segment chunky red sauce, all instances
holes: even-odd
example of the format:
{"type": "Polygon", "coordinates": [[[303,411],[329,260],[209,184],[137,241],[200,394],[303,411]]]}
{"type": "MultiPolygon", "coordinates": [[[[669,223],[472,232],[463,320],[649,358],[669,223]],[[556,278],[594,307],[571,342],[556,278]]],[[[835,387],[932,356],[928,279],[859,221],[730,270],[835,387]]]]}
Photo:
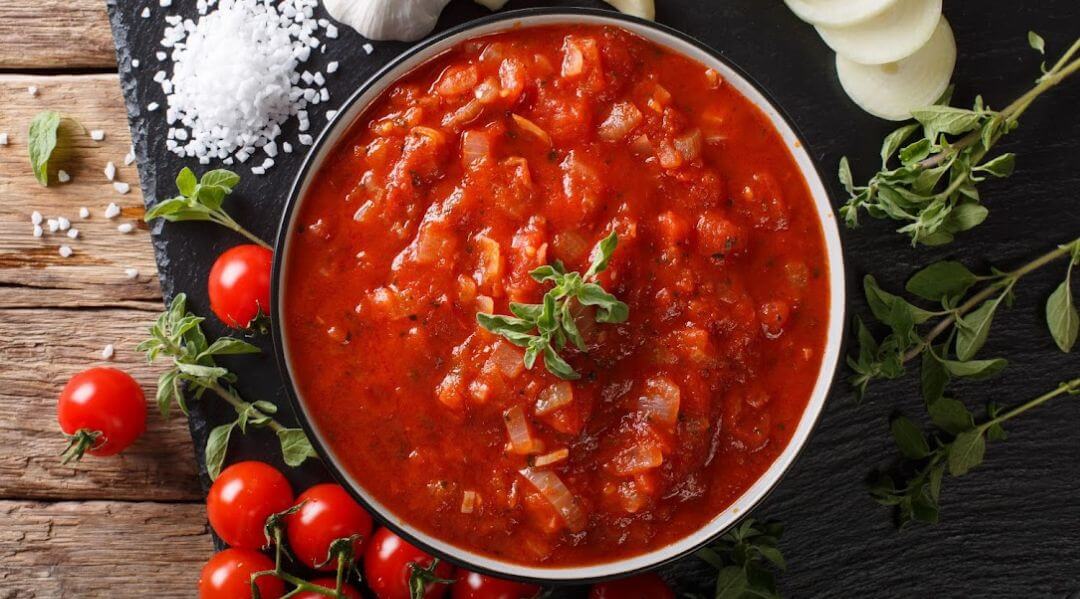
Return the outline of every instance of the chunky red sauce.
{"type": "Polygon", "coordinates": [[[827,264],[821,227],[805,182],[781,138],[759,110],[703,65],[616,28],[578,26],[522,29],[464,43],[406,76],[375,102],[331,153],[301,206],[288,263],[284,317],[297,383],[311,416],[350,474],[403,521],[453,544],[517,563],[580,566],[638,554],[683,538],[724,509],[758,479],[791,439],[817,378],[828,324],[827,264]],[[615,229],[619,244],[599,284],[630,306],[628,322],[597,325],[586,310],[576,312],[588,352],[569,347],[561,352],[583,378],[565,383],[538,365],[525,371],[520,350],[477,326],[477,311],[508,314],[508,301],[537,303],[548,288],[527,276],[530,270],[559,258],[571,270],[586,271],[590,248],[615,229]]]}

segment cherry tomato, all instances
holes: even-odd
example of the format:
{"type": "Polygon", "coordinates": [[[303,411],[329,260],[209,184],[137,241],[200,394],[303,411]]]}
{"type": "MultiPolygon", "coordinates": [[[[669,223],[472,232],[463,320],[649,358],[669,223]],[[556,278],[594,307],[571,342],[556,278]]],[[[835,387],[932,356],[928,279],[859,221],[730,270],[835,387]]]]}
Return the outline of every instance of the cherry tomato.
{"type": "MultiPolygon", "coordinates": [[[[347,599],[362,599],[360,592],[348,584],[343,584],[341,596],[347,599]]],[[[331,577],[326,577],[313,580],[311,582],[322,587],[332,589],[336,589],[336,579],[331,577]]],[[[326,596],[312,591],[304,591],[293,596],[295,599],[326,599],[326,596]]]]}
{"type": "Polygon", "coordinates": [[[589,594],[589,599],[674,599],[675,595],[669,586],[655,573],[646,573],[627,578],[599,583],[592,587],[589,594]]]}
{"type": "Polygon", "coordinates": [[[338,484],[329,483],[314,486],[305,491],[297,498],[297,502],[302,504],[299,511],[287,517],[287,534],[290,547],[297,558],[307,566],[320,569],[329,571],[336,570],[337,558],[326,563],[331,542],[357,534],[361,537],[353,543],[354,555],[358,562],[362,557],[364,545],[373,530],[372,517],[338,484]]]}
{"type": "Polygon", "coordinates": [[[207,512],[210,523],[216,533],[230,546],[251,549],[258,549],[266,544],[264,528],[267,519],[270,515],[289,509],[293,504],[293,491],[288,481],[278,470],[267,464],[255,461],[245,461],[230,466],[222,471],[211,487],[207,497],[207,512]]]}
{"type": "Polygon", "coordinates": [[[270,294],[272,259],[272,251],[252,243],[234,247],[222,253],[215,262],[210,272],[208,286],[211,308],[221,321],[232,328],[248,329],[259,314],[268,314],[270,306],[270,294]]]}
{"type": "MultiPolygon", "coordinates": [[[[200,575],[198,586],[200,599],[249,599],[252,595],[250,581],[251,575],[256,572],[274,569],[274,563],[269,557],[257,551],[246,549],[230,548],[216,554],[205,565],[200,575]]],[[[284,593],[284,585],[281,580],[273,576],[266,575],[259,578],[256,583],[261,599],[279,599],[284,593]]]]}
{"type": "MultiPolygon", "coordinates": [[[[430,567],[434,558],[404,540],[388,529],[382,528],[375,532],[365,552],[364,561],[364,573],[367,584],[379,599],[410,599],[409,582],[414,570],[409,564],[415,564],[422,568],[430,567]]],[[[447,588],[443,583],[428,583],[423,598],[428,599],[438,599],[445,595],[447,588]]],[[[441,562],[435,567],[434,576],[445,579],[452,578],[455,569],[449,564],[441,562]]]]}
{"type": "Polygon", "coordinates": [[[531,584],[522,583],[491,577],[470,571],[458,570],[457,579],[451,590],[451,599],[531,599],[537,597],[541,591],[541,587],[531,584]]]}
{"type": "Polygon", "coordinates": [[[99,456],[113,455],[127,448],[145,431],[146,419],[146,404],[144,395],[138,383],[126,373],[115,368],[97,367],[83,371],[70,379],[61,393],[58,405],[58,421],[63,432],[72,437],[68,450],[64,454],[64,461],[81,458],[84,452],[99,456]]]}

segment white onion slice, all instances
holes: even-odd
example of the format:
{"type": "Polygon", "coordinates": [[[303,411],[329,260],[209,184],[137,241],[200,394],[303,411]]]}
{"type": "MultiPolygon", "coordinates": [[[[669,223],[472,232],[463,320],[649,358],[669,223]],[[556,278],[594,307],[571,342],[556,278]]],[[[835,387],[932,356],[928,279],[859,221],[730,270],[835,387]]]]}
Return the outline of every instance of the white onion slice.
{"type": "Polygon", "coordinates": [[[537,453],[543,450],[543,442],[533,437],[531,429],[520,406],[513,406],[504,413],[504,419],[512,452],[521,455],[537,453]]]}
{"type": "Polygon", "coordinates": [[[880,14],[866,21],[848,27],[835,27],[817,26],[817,30],[822,38],[834,51],[852,61],[864,64],[883,64],[897,61],[912,55],[928,41],[941,18],[942,0],[899,0],[896,4],[880,14]]]}
{"type": "Polygon", "coordinates": [[[537,400],[535,410],[537,415],[545,415],[573,402],[573,389],[569,382],[561,381],[550,386],[541,391],[537,400]]]}
{"type": "Polygon", "coordinates": [[[932,104],[943,94],[951,78],[956,60],[956,46],[952,31],[947,21],[943,18],[928,43],[911,56],[898,62],[881,65],[866,65],[853,62],[838,55],[836,61],[837,71],[840,82],[848,96],[863,110],[880,118],[899,121],[911,118],[910,110],[932,104]]]}
{"type": "Polygon", "coordinates": [[[537,470],[530,468],[525,468],[518,472],[531,483],[562,517],[571,531],[576,532],[583,530],[586,524],[586,515],[576,498],[555,473],[548,470],[537,470]]]}
{"type": "Polygon", "coordinates": [[[677,421],[681,397],[680,388],[667,377],[658,377],[645,381],[645,391],[638,401],[638,406],[647,417],[660,423],[673,424],[677,421]]]}
{"type": "Polygon", "coordinates": [[[648,20],[655,20],[655,9],[654,0],[604,0],[609,4],[614,7],[622,13],[648,20]]]}
{"type": "Polygon", "coordinates": [[[789,8],[801,19],[813,25],[830,26],[835,27],[853,25],[875,17],[895,4],[898,0],[784,0],[789,8]]]}

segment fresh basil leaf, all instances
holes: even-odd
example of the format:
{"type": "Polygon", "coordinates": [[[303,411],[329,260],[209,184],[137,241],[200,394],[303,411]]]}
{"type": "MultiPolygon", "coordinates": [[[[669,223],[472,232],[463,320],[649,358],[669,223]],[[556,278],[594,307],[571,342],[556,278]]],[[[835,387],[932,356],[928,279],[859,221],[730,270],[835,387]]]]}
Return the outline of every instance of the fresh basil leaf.
{"type": "Polygon", "coordinates": [[[215,480],[221,472],[226,455],[232,431],[236,425],[236,421],[231,423],[220,425],[212,429],[208,435],[207,442],[204,453],[205,455],[205,463],[210,480],[215,480]]]}
{"type": "Polygon", "coordinates": [[[37,113],[33,118],[29,126],[27,143],[30,163],[37,181],[43,186],[48,186],[48,163],[57,144],[58,131],[62,116],[56,111],[47,110],[37,113]]]}
{"type": "Polygon", "coordinates": [[[988,378],[997,374],[1007,366],[1007,361],[1004,359],[999,359],[958,361],[948,360],[943,362],[944,367],[952,376],[959,377],[976,379],[976,380],[988,378]]]}
{"type": "Polygon", "coordinates": [[[590,255],[591,260],[591,264],[584,277],[586,280],[591,279],[607,269],[608,263],[618,244],[618,234],[613,230],[608,236],[603,239],[595,246],[590,255]]]}
{"type": "Polygon", "coordinates": [[[922,298],[938,302],[944,298],[962,296],[977,280],[976,276],[967,269],[963,264],[953,261],[944,261],[932,264],[916,273],[908,282],[906,286],[907,291],[922,298]]]}
{"type": "Polygon", "coordinates": [[[297,428],[288,428],[277,432],[284,461],[289,467],[296,467],[302,464],[306,459],[317,457],[317,454],[303,431],[297,428]]]}
{"type": "Polygon", "coordinates": [[[901,453],[911,459],[923,459],[929,455],[930,449],[927,440],[917,425],[909,419],[903,416],[899,416],[892,421],[891,426],[892,435],[901,453]]]}
{"type": "Polygon", "coordinates": [[[195,193],[198,181],[193,171],[189,167],[184,167],[178,174],[175,182],[178,190],[182,196],[191,197],[195,193]]]}
{"type": "Polygon", "coordinates": [[[889,160],[909,137],[919,128],[919,124],[910,124],[901,127],[893,131],[884,139],[880,154],[883,168],[886,168],[889,160]]]}
{"type": "Polygon", "coordinates": [[[949,447],[947,460],[949,472],[952,476],[962,476],[981,463],[985,454],[985,440],[981,430],[975,429],[959,433],[949,447]]]}
{"type": "Polygon", "coordinates": [[[1055,342],[1062,352],[1070,352],[1076,342],[1080,328],[1080,316],[1074,303],[1071,288],[1071,277],[1072,265],[1070,265],[1068,274],[1065,279],[1055,290],[1048,299],[1045,310],[1048,327],[1055,342]]]}
{"type": "Polygon", "coordinates": [[[946,432],[953,435],[972,429],[974,425],[973,416],[963,403],[951,398],[942,397],[928,404],[928,413],[934,425],[946,432]]]}

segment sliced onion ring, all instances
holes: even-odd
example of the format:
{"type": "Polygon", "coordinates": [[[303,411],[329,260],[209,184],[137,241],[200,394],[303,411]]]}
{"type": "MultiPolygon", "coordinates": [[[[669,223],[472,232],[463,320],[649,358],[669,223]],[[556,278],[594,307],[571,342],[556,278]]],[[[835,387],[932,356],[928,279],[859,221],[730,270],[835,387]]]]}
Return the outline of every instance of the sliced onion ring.
{"type": "Polygon", "coordinates": [[[882,65],[866,65],[853,62],[838,55],[836,61],[837,72],[840,82],[848,96],[865,111],[880,118],[899,121],[911,118],[910,110],[932,104],[943,94],[951,78],[956,60],[956,46],[952,31],[947,21],[943,18],[928,43],[913,55],[899,62],[882,65]]]}
{"type": "Polygon", "coordinates": [[[785,0],[786,4],[800,19],[814,25],[838,27],[852,25],[871,19],[895,4],[899,0],[785,0]]]}
{"type": "Polygon", "coordinates": [[[875,17],[855,25],[844,27],[817,26],[818,33],[830,48],[851,61],[864,64],[883,64],[898,61],[913,54],[929,40],[942,17],[942,0],[899,0],[896,4],[875,17]]]}

